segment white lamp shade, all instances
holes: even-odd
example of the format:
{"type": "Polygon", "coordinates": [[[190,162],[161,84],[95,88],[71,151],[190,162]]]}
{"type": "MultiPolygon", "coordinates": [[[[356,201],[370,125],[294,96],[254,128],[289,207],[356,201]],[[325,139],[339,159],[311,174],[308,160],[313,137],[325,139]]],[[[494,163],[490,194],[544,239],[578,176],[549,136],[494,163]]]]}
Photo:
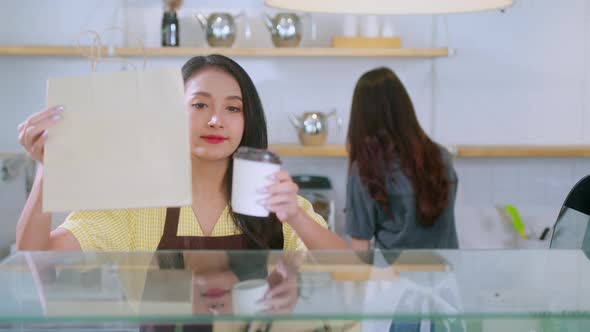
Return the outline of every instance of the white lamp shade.
{"type": "Polygon", "coordinates": [[[265,4],[271,7],[286,10],[327,13],[344,14],[370,14],[381,15],[408,14],[444,14],[473,12],[506,8],[513,5],[514,0],[265,0],[265,4]]]}

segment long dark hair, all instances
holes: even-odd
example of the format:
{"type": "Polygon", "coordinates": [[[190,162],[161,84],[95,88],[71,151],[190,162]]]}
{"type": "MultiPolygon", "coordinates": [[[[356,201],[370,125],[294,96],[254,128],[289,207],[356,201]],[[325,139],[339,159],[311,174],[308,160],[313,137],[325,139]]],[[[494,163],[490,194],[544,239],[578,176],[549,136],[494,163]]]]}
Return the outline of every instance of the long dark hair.
{"type": "Polygon", "coordinates": [[[372,198],[376,200],[388,216],[392,217],[386,181],[394,181],[392,175],[392,161],[398,162],[404,174],[410,179],[416,198],[418,222],[425,226],[432,226],[448,204],[450,181],[447,176],[441,153],[437,144],[430,139],[419,124],[410,98],[404,86],[395,73],[387,68],[377,68],[362,75],[356,85],[353,96],[350,121],[347,138],[349,149],[349,167],[356,163],[362,183],[366,186],[372,198]]]}
{"type": "MultiPolygon", "coordinates": [[[[268,144],[266,121],[261,101],[252,80],[242,67],[230,58],[216,54],[204,56],[197,56],[190,59],[183,65],[182,70],[183,79],[185,83],[196,73],[204,68],[213,67],[223,70],[232,76],[239,84],[242,96],[244,120],[244,132],[239,146],[243,146],[266,149],[268,144]]],[[[277,218],[275,214],[270,214],[269,218],[263,218],[240,215],[234,213],[231,207],[231,199],[233,168],[233,159],[230,158],[224,179],[226,198],[229,206],[230,214],[236,226],[261,249],[283,249],[283,241],[282,224],[277,218]]]]}

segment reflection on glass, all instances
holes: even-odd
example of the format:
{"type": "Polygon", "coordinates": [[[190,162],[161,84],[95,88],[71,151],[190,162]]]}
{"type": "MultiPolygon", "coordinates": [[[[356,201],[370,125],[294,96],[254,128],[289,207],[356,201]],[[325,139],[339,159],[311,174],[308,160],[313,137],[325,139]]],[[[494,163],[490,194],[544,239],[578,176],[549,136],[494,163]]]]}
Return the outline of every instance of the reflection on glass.
{"type": "MultiPolygon", "coordinates": [[[[268,253],[252,256],[245,252],[218,252],[158,252],[155,257],[158,269],[148,271],[142,298],[141,313],[146,314],[153,310],[160,314],[164,306],[169,306],[171,312],[183,312],[183,304],[191,304],[184,306],[185,312],[190,310],[190,314],[203,315],[238,315],[263,313],[268,315],[287,314],[291,312],[297,303],[298,295],[298,272],[295,257],[291,255],[282,256],[268,275],[268,253]],[[258,283],[260,287],[245,290],[243,286],[253,282],[258,283]],[[173,288],[166,284],[172,281],[176,284],[173,288]],[[237,289],[237,284],[243,288],[237,289]]],[[[174,325],[143,325],[139,331],[148,332],[173,331],[174,325]]],[[[185,325],[184,330],[210,330],[212,325],[185,325]]]]}
{"type": "Polygon", "coordinates": [[[148,303],[157,305],[160,311],[162,305],[166,303],[191,303],[191,314],[233,314],[232,292],[235,285],[243,281],[266,280],[268,287],[268,292],[263,292],[263,298],[252,299],[253,304],[260,304],[261,312],[268,314],[289,313],[296,306],[298,295],[298,269],[294,255],[285,255],[278,260],[269,275],[268,270],[268,253],[256,255],[249,255],[244,252],[198,252],[165,252],[156,254],[155,258],[159,269],[148,271],[143,293],[142,302],[146,305],[144,309],[149,309],[148,303]],[[168,284],[173,279],[175,283],[174,291],[170,293],[168,284]]]}
{"type": "MultiPolygon", "coordinates": [[[[193,316],[198,321],[208,321],[214,316],[223,315],[227,316],[238,315],[233,308],[232,293],[234,286],[242,281],[261,280],[267,286],[259,298],[252,298],[251,303],[259,308],[253,315],[288,315],[294,310],[300,296],[299,269],[304,253],[281,253],[269,258],[270,252],[210,251],[162,251],[154,253],[24,253],[7,261],[4,271],[30,273],[31,283],[41,308],[43,316],[52,317],[99,315],[106,316],[138,317],[163,316],[182,317],[193,316]]],[[[23,294],[12,293],[15,299],[23,294]]]]}
{"type": "Polygon", "coordinates": [[[61,324],[84,321],[141,325],[158,324],[190,325],[242,323],[272,320],[272,331],[281,331],[281,324],[308,323],[309,331],[326,324],[333,329],[383,322],[383,331],[409,321],[425,328],[431,325],[438,331],[460,331],[465,329],[465,320],[482,319],[505,319],[565,321],[571,319],[590,322],[590,261],[578,250],[424,250],[363,252],[341,251],[315,251],[292,253],[277,251],[190,251],[89,253],[77,252],[19,252],[0,264],[0,322],[61,324]],[[260,312],[236,315],[231,290],[239,281],[262,279],[268,282],[275,301],[266,300],[260,312]]]}

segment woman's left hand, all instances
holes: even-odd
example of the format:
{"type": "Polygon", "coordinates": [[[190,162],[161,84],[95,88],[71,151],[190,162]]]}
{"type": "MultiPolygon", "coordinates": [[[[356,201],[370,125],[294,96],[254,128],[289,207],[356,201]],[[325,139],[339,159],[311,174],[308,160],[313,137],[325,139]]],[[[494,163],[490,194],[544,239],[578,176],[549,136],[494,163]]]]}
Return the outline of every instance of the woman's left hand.
{"type": "Polygon", "coordinates": [[[259,203],[263,205],[271,212],[275,213],[280,221],[288,223],[301,213],[303,211],[298,207],[297,195],[299,191],[297,184],[295,184],[287,171],[279,171],[273,175],[275,179],[275,183],[265,188],[268,197],[259,203]]]}

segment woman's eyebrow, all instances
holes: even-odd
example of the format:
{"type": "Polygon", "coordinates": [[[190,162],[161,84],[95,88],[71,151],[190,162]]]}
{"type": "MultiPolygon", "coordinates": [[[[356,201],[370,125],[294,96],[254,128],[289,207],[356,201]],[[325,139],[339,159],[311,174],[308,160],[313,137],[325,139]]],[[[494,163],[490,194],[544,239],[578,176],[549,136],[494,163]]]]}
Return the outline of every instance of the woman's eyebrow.
{"type": "Polygon", "coordinates": [[[209,97],[209,98],[213,96],[209,93],[207,92],[197,91],[193,93],[192,92],[192,96],[200,96],[209,97]]]}
{"type": "Polygon", "coordinates": [[[240,96],[234,95],[232,96],[225,97],[227,98],[225,99],[232,100],[237,100],[242,101],[242,98],[240,96]]]}
{"type": "MultiPolygon", "coordinates": [[[[193,93],[190,95],[195,96],[202,96],[212,98],[212,96],[210,93],[202,91],[197,91],[193,93]]],[[[242,101],[242,97],[241,97],[237,95],[231,95],[229,96],[228,96],[224,99],[231,100],[237,100],[242,101]]]]}

